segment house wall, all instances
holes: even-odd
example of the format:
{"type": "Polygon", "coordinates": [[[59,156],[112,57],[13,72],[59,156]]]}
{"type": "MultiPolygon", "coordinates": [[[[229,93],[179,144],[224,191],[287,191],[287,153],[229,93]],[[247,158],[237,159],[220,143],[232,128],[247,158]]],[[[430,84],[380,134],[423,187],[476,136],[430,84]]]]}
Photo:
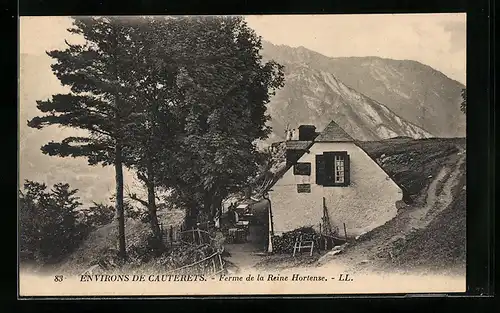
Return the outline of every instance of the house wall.
{"type": "Polygon", "coordinates": [[[351,237],[359,235],[383,224],[394,217],[397,212],[395,202],[402,199],[402,191],[397,185],[363,150],[353,143],[340,142],[336,143],[315,143],[299,160],[299,162],[311,162],[311,176],[301,176],[293,175],[293,167],[289,169],[279,181],[269,190],[269,198],[272,204],[273,225],[275,234],[296,229],[303,226],[312,226],[318,229],[323,215],[323,196],[329,213],[331,226],[337,228],[343,236],[343,223],[346,223],[347,235],[351,237]],[[347,151],[350,157],[350,185],[346,187],[325,187],[315,184],[316,171],[315,166],[315,155],[325,151],[347,151]],[[298,193],[296,184],[311,183],[311,193],[298,193]]]}

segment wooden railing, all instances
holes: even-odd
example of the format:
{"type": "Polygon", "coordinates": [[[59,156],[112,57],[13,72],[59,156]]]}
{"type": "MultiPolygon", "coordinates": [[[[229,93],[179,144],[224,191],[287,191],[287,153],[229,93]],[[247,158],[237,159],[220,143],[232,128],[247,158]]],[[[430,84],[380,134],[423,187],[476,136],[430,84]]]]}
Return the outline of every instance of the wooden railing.
{"type": "Polygon", "coordinates": [[[184,244],[194,246],[199,246],[208,245],[216,249],[214,253],[202,259],[187,265],[168,271],[167,274],[176,274],[207,275],[211,276],[220,274],[226,272],[225,263],[222,257],[222,253],[224,249],[222,245],[218,247],[215,238],[211,236],[209,232],[199,228],[195,228],[188,230],[181,230],[181,228],[169,228],[169,232],[166,234],[167,238],[165,242],[171,245],[178,244],[184,244]]]}
{"type": "MultiPolygon", "coordinates": [[[[164,241],[168,245],[183,244],[199,247],[208,245],[216,249],[216,251],[210,255],[202,259],[181,267],[168,271],[167,274],[177,274],[206,275],[211,276],[220,274],[226,272],[225,263],[222,257],[222,254],[224,250],[223,246],[218,247],[215,238],[211,236],[209,232],[198,228],[194,228],[189,230],[183,230],[182,226],[170,227],[167,230],[161,227],[164,241]]],[[[92,266],[81,274],[91,274],[96,271],[103,268],[98,264],[93,266],[92,266]]]]}
{"type": "Polygon", "coordinates": [[[180,225],[164,227],[161,223],[160,226],[163,242],[169,246],[179,244],[181,243],[195,245],[199,245],[207,243],[211,244],[213,239],[208,232],[208,225],[204,224],[200,224],[195,228],[190,229],[186,229],[184,225],[180,225]]]}
{"type": "Polygon", "coordinates": [[[224,273],[226,271],[224,259],[223,261],[221,254],[222,251],[216,251],[215,253],[191,264],[190,264],[168,271],[167,274],[175,274],[180,275],[184,274],[197,275],[202,275],[213,276],[224,273]]]}
{"type": "Polygon", "coordinates": [[[212,237],[209,232],[202,230],[198,228],[199,229],[194,229],[183,231],[179,233],[179,240],[183,243],[185,244],[198,246],[202,245],[207,244],[212,246],[215,242],[215,238],[212,237]]]}

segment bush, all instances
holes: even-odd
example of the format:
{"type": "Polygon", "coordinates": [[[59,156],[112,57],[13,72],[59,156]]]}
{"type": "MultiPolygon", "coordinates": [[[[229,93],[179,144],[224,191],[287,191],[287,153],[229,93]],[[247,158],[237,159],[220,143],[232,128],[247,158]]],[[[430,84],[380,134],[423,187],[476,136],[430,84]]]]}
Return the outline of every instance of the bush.
{"type": "Polygon", "coordinates": [[[82,208],[77,195],[78,189],[71,189],[68,183],[56,183],[51,190],[43,183],[26,180],[23,190],[19,192],[20,247],[21,255],[21,261],[35,261],[40,264],[56,263],[75,250],[91,231],[104,224],[111,222],[114,216],[114,207],[94,203],[94,206],[87,209],[82,208]]]}

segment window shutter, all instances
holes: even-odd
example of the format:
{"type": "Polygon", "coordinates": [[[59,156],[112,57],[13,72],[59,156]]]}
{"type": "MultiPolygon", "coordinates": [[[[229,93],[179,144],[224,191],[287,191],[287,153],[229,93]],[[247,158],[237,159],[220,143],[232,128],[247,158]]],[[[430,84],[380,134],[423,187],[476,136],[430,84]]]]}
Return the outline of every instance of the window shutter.
{"type": "Polygon", "coordinates": [[[344,156],[344,184],[345,186],[349,186],[350,184],[350,158],[349,154],[345,153],[344,156]]]}
{"type": "Polygon", "coordinates": [[[325,184],[324,183],[325,164],[324,159],[324,155],[316,155],[316,170],[315,168],[316,174],[316,184],[321,185],[325,184]]]}
{"type": "Polygon", "coordinates": [[[332,186],[334,185],[335,177],[335,170],[334,163],[336,153],[334,152],[324,152],[324,168],[325,166],[324,173],[324,186],[332,186]]]}

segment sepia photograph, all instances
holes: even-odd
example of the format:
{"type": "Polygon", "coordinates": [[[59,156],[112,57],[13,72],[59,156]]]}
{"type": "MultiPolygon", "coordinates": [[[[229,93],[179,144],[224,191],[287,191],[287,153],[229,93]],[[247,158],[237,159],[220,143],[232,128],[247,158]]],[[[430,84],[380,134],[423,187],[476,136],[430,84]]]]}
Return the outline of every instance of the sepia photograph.
{"type": "Polygon", "coordinates": [[[429,293],[465,292],[466,286],[466,19],[465,13],[434,14],[158,16],[26,16],[19,19],[19,50],[18,251],[20,296],[145,296],[429,293]]]}

